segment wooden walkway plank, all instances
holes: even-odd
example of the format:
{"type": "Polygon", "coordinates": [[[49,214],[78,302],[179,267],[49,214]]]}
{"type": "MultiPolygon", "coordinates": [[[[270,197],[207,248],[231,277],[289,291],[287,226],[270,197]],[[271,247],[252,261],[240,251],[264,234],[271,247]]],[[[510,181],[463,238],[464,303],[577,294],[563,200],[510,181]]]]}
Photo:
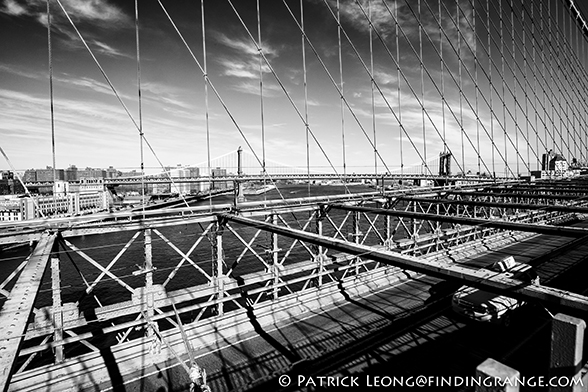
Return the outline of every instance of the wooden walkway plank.
{"type": "Polygon", "coordinates": [[[24,339],[28,320],[31,314],[41,281],[48,262],[55,239],[57,234],[44,234],[41,238],[14,286],[8,299],[0,310],[0,387],[1,391],[7,391],[21,344],[24,339]]]}

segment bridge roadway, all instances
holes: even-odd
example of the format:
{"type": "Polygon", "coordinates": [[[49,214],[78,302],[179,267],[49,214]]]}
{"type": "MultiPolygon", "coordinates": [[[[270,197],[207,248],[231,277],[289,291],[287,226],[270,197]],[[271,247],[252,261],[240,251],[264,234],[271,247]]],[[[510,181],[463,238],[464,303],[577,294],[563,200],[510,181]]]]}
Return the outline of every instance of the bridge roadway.
{"type": "MultiPolygon", "coordinates": [[[[539,376],[547,373],[550,338],[550,314],[541,306],[530,306],[514,318],[511,327],[479,324],[456,318],[450,308],[450,299],[454,288],[435,278],[415,274],[414,279],[404,279],[391,286],[374,290],[362,299],[347,295],[346,288],[341,286],[337,305],[307,312],[288,320],[229,339],[217,340],[213,347],[197,351],[195,360],[208,371],[208,382],[213,391],[317,390],[297,387],[299,377],[305,377],[303,384],[311,386],[308,376],[318,385],[320,376],[355,376],[360,386],[376,382],[375,377],[442,376],[473,376],[477,365],[490,357],[519,370],[523,376],[539,376]],[[279,379],[283,375],[291,376],[292,383],[289,388],[280,388],[279,379]]],[[[570,289],[579,293],[587,292],[585,282],[578,278],[586,274],[588,267],[583,261],[588,255],[587,238],[571,239],[547,235],[532,235],[521,241],[516,241],[498,251],[481,253],[457,261],[463,265],[476,269],[509,255],[514,255],[518,261],[530,263],[535,266],[543,282],[554,287],[570,289]]],[[[125,385],[126,391],[153,390],[180,390],[188,385],[187,375],[182,368],[173,365],[146,379],[125,385]]],[[[588,222],[584,221],[579,226],[588,228],[588,222]]],[[[255,326],[255,316],[251,314],[251,321],[255,326]]],[[[549,308],[554,315],[559,309],[549,308]]],[[[327,391],[344,389],[331,387],[327,391]]]]}

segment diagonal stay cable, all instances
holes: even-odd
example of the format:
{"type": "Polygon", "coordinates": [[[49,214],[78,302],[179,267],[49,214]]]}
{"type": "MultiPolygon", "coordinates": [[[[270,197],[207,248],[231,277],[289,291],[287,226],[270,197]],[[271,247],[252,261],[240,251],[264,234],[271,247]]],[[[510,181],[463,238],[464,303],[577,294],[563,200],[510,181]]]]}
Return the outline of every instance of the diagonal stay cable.
{"type": "MultiPolygon", "coordinates": [[[[101,65],[97,59],[84,38],[71,18],[69,14],[62,4],[60,0],[56,0],[62,10],[83,44],[99,69],[99,70],[105,79],[118,100],[140,134],[150,150],[164,171],[166,169],[155,152],[153,148],[143,133],[142,128],[136,121],[131,114],[129,110],[120,96],[101,65]]],[[[180,196],[186,205],[188,207],[190,207],[181,193],[180,196]]],[[[176,185],[172,177],[168,176],[172,184],[176,187],[176,185]]]]}
{"type": "MultiPolygon", "coordinates": [[[[265,165],[260,161],[259,157],[255,151],[244,133],[213,83],[208,77],[207,73],[187,43],[179,29],[164,6],[161,0],[157,0],[160,6],[193,59],[204,76],[206,82],[206,86],[209,86],[217,98],[234,125],[249,148],[257,162],[263,169],[265,173],[274,186],[282,200],[287,201],[280,190],[276,183],[266,170],[265,165]]],[[[270,64],[255,40],[248,30],[247,30],[252,40],[258,49],[260,54],[271,69],[270,64]]],[[[292,215],[299,227],[302,227],[301,223],[292,211],[292,215]]],[[[340,178],[333,165],[331,163],[331,167],[340,178]]],[[[315,137],[315,140],[321,149],[322,151],[322,148],[315,137]]],[[[279,80],[272,68],[273,75],[279,80]]],[[[291,103],[293,104],[291,97],[287,95],[291,103]]],[[[344,184],[345,188],[348,189],[347,185],[344,184]]],[[[282,88],[285,90],[282,84],[282,88]]],[[[323,149],[323,153],[326,155],[323,149]]]]}
{"type": "MultiPolygon", "coordinates": [[[[462,136],[465,136],[472,147],[480,159],[485,169],[490,171],[485,161],[481,157],[479,149],[474,144],[469,135],[463,130],[463,120],[458,118],[457,115],[445,97],[446,95],[439,87],[429,69],[425,67],[425,71],[427,74],[433,85],[442,98],[454,119],[460,125],[462,136]]],[[[459,83],[449,68],[446,62],[442,60],[443,69],[447,69],[448,73],[456,87],[461,90],[459,83]]],[[[410,40],[408,36],[402,27],[399,28],[401,32],[415,55],[418,55],[416,49],[410,40]]],[[[440,59],[444,59],[442,55],[433,43],[433,41],[426,29],[423,29],[427,38],[431,44],[437,55],[440,59]]],[[[462,96],[468,103],[472,111],[476,116],[479,123],[480,121],[478,111],[473,108],[466,96],[462,94],[462,96]]],[[[397,20],[390,9],[389,9],[387,4],[383,2],[390,15],[395,21],[397,20]]],[[[447,38],[444,28],[439,24],[440,33],[444,34],[447,38]]],[[[463,63],[462,57],[457,51],[456,54],[460,62],[463,63]]],[[[410,83],[404,74],[403,76],[410,88],[410,83]]],[[[432,15],[433,12],[427,3],[425,3],[432,15]]],[[[387,48],[387,45],[381,37],[382,44],[387,48]]],[[[483,125],[481,127],[486,131],[486,135],[490,136],[483,125]]],[[[411,9],[412,12],[416,19],[416,13],[411,9]]],[[[476,81],[474,79],[474,85],[478,86],[476,81]]],[[[459,33],[464,39],[463,34],[459,33]]],[[[412,91],[415,96],[416,98],[416,93],[412,91]]]]}
{"type": "MultiPolygon", "coordinates": [[[[536,123],[534,127],[526,110],[521,105],[517,99],[516,103],[520,109],[524,114],[527,123],[530,124],[534,131],[538,142],[540,141],[544,149],[548,149],[546,143],[539,135],[536,123]]],[[[458,6],[462,15],[464,15],[464,19],[474,33],[476,40],[475,42],[483,40],[481,38],[466,16],[461,6],[458,6]]],[[[527,98],[526,101],[532,108],[534,113],[538,114],[537,107],[527,98]]],[[[470,46],[466,39],[465,44],[472,53],[477,53],[470,46]]],[[[490,54],[487,48],[483,46],[479,46],[484,50],[484,54],[489,56],[490,54]]],[[[484,67],[480,67],[486,78],[490,78],[484,67]]],[[[518,62],[515,63],[517,69],[524,74],[524,72],[518,62]]],[[[538,152],[538,146],[537,149],[532,149],[536,158],[539,159],[538,152]]],[[[523,90],[525,88],[517,77],[515,80],[523,90]]],[[[483,19],[480,19],[479,23],[485,28],[488,29],[483,19]]],[[[466,66],[466,71],[472,80],[476,80],[476,78],[472,77],[466,66]]],[[[489,104],[485,96],[482,93],[482,97],[487,106],[489,104]]],[[[525,51],[525,48],[521,49],[515,41],[515,46],[518,50],[525,51]]],[[[547,125],[543,119],[544,118],[539,118],[545,128],[547,125]]],[[[514,73],[514,71],[508,63],[506,64],[510,71],[514,73]]],[[[540,101],[538,103],[545,112],[545,108],[540,101]]],[[[494,60],[490,59],[493,66],[497,66],[494,60]]],[[[533,92],[534,96],[538,98],[537,92],[533,92]]],[[[536,78],[538,74],[533,73],[534,77],[536,78]]],[[[493,90],[497,92],[496,88],[493,85],[493,90]]],[[[497,44],[492,37],[491,41],[497,44]]],[[[510,90],[508,83],[505,85],[510,90]]],[[[476,58],[475,62],[478,64],[479,62],[476,58]]],[[[473,8],[473,3],[469,3],[473,8]]],[[[515,35],[519,36],[515,31],[515,35]]],[[[525,81],[528,78],[524,77],[525,81]]]]}
{"type": "Polygon", "coordinates": [[[249,37],[262,57],[274,77],[280,86],[285,95],[301,120],[308,129],[309,133],[312,137],[334,172],[342,181],[347,192],[351,193],[346,183],[334,166],[331,160],[314,133],[303,115],[298,108],[271,64],[264,53],[261,47],[260,47],[241,17],[241,16],[234,6],[231,0],[227,0],[232,9],[247,33],[249,37]]]}
{"type": "MultiPolygon", "coordinates": [[[[505,109],[509,114],[512,120],[514,121],[514,117],[509,108],[506,105],[505,109]]],[[[506,88],[508,89],[510,94],[514,96],[514,94],[510,87],[508,83],[506,83],[506,88]]],[[[488,4],[490,4],[496,12],[500,12],[496,7],[492,1],[488,4]]],[[[491,19],[489,24],[496,29],[498,29],[495,23],[491,19]]],[[[514,73],[514,71],[510,65],[510,64],[506,63],[507,67],[509,68],[510,72],[514,73]]],[[[510,49],[507,47],[506,49],[508,54],[513,57],[514,53],[510,52],[510,49]]],[[[503,84],[505,81],[505,77],[504,73],[500,74],[503,84]]],[[[563,143],[565,141],[560,130],[559,135],[563,143]]],[[[559,87],[558,86],[558,91],[562,97],[564,96],[559,87]]],[[[521,105],[518,104],[518,100],[515,100],[515,103],[522,109],[521,105]]],[[[492,40],[498,47],[498,45],[493,37],[492,40]]],[[[558,100],[557,105],[560,105],[560,112],[561,110],[561,104],[558,100]]],[[[504,95],[501,100],[504,106],[504,95]]],[[[555,92],[550,88],[552,94],[555,92]]],[[[569,150],[569,147],[566,142],[566,146],[569,150]]],[[[516,67],[520,69],[520,64],[516,67]]],[[[549,99],[552,104],[553,105],[552,99],[549,99]]],[[[518,78],[514,79],[518,82],[518,78]]],[[[498,91],[495,89],[499,97],[498,91]]],[[[556,123],[553,123],[554,128],[556,123]]],[[[501,127],[504,129],[504,126],[501,127]]],[[[520,81],[518,84],[520,85],[520,81]]],[[[554,57],[557,58],[557,56],[554,57]]],[[[512,139],[511,142],[512,145],[512,139]]],[[[550,52],[551,54],[551,49],[550,52]]],[[[551,71],[550,74],[551,76],[551,71]]],[[[567,98],[566,101],[567,103],[567,98]]]]}
{"type": "MultiPolygon", "coordinates": [[[[401,69],[396,59],[395,59],[378,29],[374,25],[371,18],[360,3],[356,0],[356,4],[357,4],[373,30],[376,34],[390,58],[392,59],[400,73],[423,112],[427,117],[440,138],[443,142],[445,148],[453,155],[445,139],[439,131],[435,123],[430,116],[429,112],[425,107],[418,95],[414,90],[410,82],[403,71],[401,69]]],[[[345,32],[345,34],[356,54],[356,55],[364,67],[365,70],[369,73],[373,81],[373,76],[369,71],[366,64],[364,63],[355,47],[351,42],[349,37],[345,32]]],[[[456,119],[457,122],[458,120],[450,106],[445,99],[444,96],[435,84],[435,86],[446,104],[456,119]]],[[[386,100],[377,82],[374,81],[376,87],[384,98],[386,100]]],[[[396,23],[402,34],[406,37],[406,35],[399,23],[396,23]]],[[[430,79],[435,83],[429,73],[425,66],[425,70],[429,76],[430,79]]],[[[456,162],[462,171],[464,170],[456,159],[456,162]]],[[[396,22],[396,19],[388,8],[389,13],[393,17],[395,22],[396,22]]],[[[415,50],[411,43],[411,47],[417,56],[416,50],[415,50]]],[[[475,148],[472,143],[472,147],[475,148]]]]}
{"type": "MultiPolygon", "coordinates": [[[[219,101],[225,111],[247,145],[250,150],[253,154],[260,167],[265,170],[264,166],[258,155],[239,125],[218,91],[215,86],[209,78],[207,73],[200,62],[195,55],[169,13],[161,1],[162,0],[157,0],[160,6],[175,30],[181,40],[203,75],[207,86],[209,86],[219,101]]],[[[285,199],[278,187],[276,186],[276,189],[282,199],[285,199]]],[[[275,185],[275,182],[270,175],[266,173],[271,182],[275,185]]]]}
{"type": "MultiPolygon", "coordinates": [[[[538,101],[539,105],[543,111],[544,115],[550,120],[548,121],[540,117],[539,118],[545,129],[551,123],[552,127],[555,127],[555,122],[551,115],[548,113],[547,108],[545,104],[538,101]]],[[[549,83],[546,76],[540,73],[539,74],[544,82],[544,84],[541,84],[542,93],[545,99],[546,98],[551,106],[555,107],[550,94],[549,95],[545,89],[545,85],[548,85],[549,83]]],[[[486,55],[488,55],[493,66],[497,67],[496,62],[492,59],[488,50],[484,47],[482,47],[486,55]]],[[[535,132],[545,149],[547,149],[547,140],[545,141],[539,137],[537,129],[535,129],[535,132]]],[[[486,24],[482,19],[481,21],[482,25],[486,30],[490,29],[490,26],[486,24]]],[[[498,91],[494,85],[492,85],[494,91],[497,93],[498,97],[502,100],[498,91]]],[[[537,109],[534,104],[527,100],[532,107],[537,114],[537,109]]],[[[520,65],[517,61],[515,64],[517,69],[522,72],[520,65]]],[[[515,102],[523,112],[524,110],[517,99],[515,102]]],[[[490,41],[497,45],[499,45],[492,36],[490,41]]],[[[507,66],[511,72],[514,72],[510,65],[507,62],[507,66]]],[[[516,82],[522,87],[523,87],[517,77],[516,82]]],[[[538,47],[542,47],[546,45],[544,45],[537,42],[538,47]]],[[[524,47],[522,50],[518,45],[515,45],[519,50],[524,51],[524,47]]],[[[513,117],[510,111],[507,106],[507,109],[512,119],[513,117]]],[[[507,89],[511,92],[508,83],[506,85],[507,89]]],[[[488,79],[486,72],[483,68],[482,70],[488,79]]],[[[475,32],[476,37],[480,39],[477,32],[475,32]]],[[[525,116],[528,122],[531,123],[528,118],[528,116],[525,116]]],[[[549,87],[550,92],[553,94],[553,90],[549,87]]],[[[536,38],[534,35],[532,37],[535,42],[536,38]]],[[[482,96],[488,105],[488,103],[483,95],[482,96]]],[[[541,64],[545,65],[544,59],[541,64]]],[[[466,17],[466,21],[469,25],[469,22],[466,17]]],[[[466,44],[469,48],[469,45],[466,40],[466,44]]],[[[535,157],[539,158],[536,152],[535,157]]],[[[537,73],[534,73],[536,78],[537,73]]],[[[463,12],[460,8],[463,15],[463,12]]]]}
{"type": "MultiPolygon", "coordinates": [[[[288,5],[285,0],[283,2],[305,39],[311,49],[317,58],[342,100],[352,115],[368,141],[374,150],[377,151],[376,147],[357,117],[354,111],[334,79],[314,46],[300,24],[296,19],[294,14],[288,5]]],[[[388,172],[392,172],[391,171],[379,153],[377,152],[378,156],[388,172]]],[[[424,163],[424,160],[411,139],[411,143],[421,159],[424,163]]],[[[393,112],[394,115],[399,122],[397,115],[393,112]]],[[[382,93],[383,98],[386,99],[382,93]]],[[[391,109],[390,105],[387,106],[391,109]]],[[[402,127],[405,133],[404,127],[402,127]]]]}
{"type": "MultiPolygon", "coordinates": [[[[479,90],[477,82],[471,74],[467,66],[463,63],[463,59],[459,55],[458,51],[453,44],[451,39],[443,27],[440,20],[438,20],[431,8],[426,4],[436,23],[440,26],[443,34],[446,38],[449,45],[453,51],[458,56],[458,60],[465,66],[463,68],[479,90]]],[[[491,135],[479,117],[479,115],[466,95],[463,95],[464,100],[468,105],[473,113],[476,113],[477,120],[486,134],[489,138],[493,146],[493,151],[496,151],[505,164],[505,168],[508,168],[514,176],[514,174],[508,165],[505,158],[497,147],[491,135]]],[[[459,82],[455,78],[447,64],[444,65],[449,72],[448,72],[456,86],[459,86],[459,82]]],[[[468,49],[472,51],[466,38],[462,33],[463,40],[468,49]]],[[[480,94],[485,103],[491,108],[492,106],[488,102],[484,94],[480,94]]],[[[491,118],[495,118],[494,110],[491,110],[491,118]]],[[[457,24],[453,18],[450,18],[452,22],[457,28],[457,24]]],[[[407,5],[414,14],[414,11],[407,2],[407,5]]],[[[444,9],[449,13],[445,4],[443,4],[444,9]]],[[[487,76],[483,67],[480,67],[485,74],[487,76]]],[[[436,52],[437,50],[434,45],[433,47],[436,52]]]]}
{"type": "MultiPolygon", "coordinates": [[[[455,48],[454,44],[443,27],[440,18],[438,21],[433,10],[426,4],[429,11],[439,26],[443,34],[446,38],[451,48],[458,58],[458,62],[462,65],[468,76],[476,86],[477,91],[479,91],[479,86],[477,80],[472,76],[470,71],[459,54],[459,50],[455,48]]],[[[472,113],[476,113],[477,120],[491,141],[493,147],[493,151],[496,151],[504,163],[506,168],[515,176],[514,172],[509,167],[506,159],[496,145],[493,138],[479,118],[479,114],[465,94],[461,94],[463,98],[468,105],[472,113]]],[[[474,53],[471,48],[466,37],[461,32],[458,25],[452,17],[449,18],[458,30],[458,34],[463,38],[463,42],[470,51],[474,53]]],[[[496,118],[496,115],[491,105],[482,93],[481,97],[491,110],[491,118],[496,118]]],[[[450,70],[447,64],[444,64],[451,78],[457,87],[459,83],[453,74],[450,70]]],[[[486,72],[483,67],[480,67],[485,76],[491,79],[486,72]]],[[[445,4],[442,5],[448,14],[450,13],[445,4]]],[[[491,85],[499,96],[499,93],[494,84],[491,85]]],[[[407,4],[412,13],[416,15],[408,3],[407,4]]],[[[432,40],[427,32],[427,36],[432,43],[432,40]]],[[[436,52],[437,50],[434,45],[433,47],[436,52]]],[[[463,18],[468,22],[467,18],[463,18]]]]}

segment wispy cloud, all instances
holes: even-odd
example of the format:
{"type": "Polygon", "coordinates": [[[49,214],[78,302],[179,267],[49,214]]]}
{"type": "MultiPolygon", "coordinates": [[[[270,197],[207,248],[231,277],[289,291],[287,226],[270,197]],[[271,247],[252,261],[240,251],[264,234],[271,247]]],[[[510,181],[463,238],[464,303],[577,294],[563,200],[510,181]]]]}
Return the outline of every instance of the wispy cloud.
{"type": "MultiPolygon", "coordinates": [[[[259,53],[256,46],[246,37],[232,38],[222,33],[217,33],[212,35],[217,42],[231,49],[233,53],[227,53],[223,56],[219,57],[217,61],[223,69],[222,75],[243,79],[259,79],[260,73],[260,66],[259,53]]],[[[273,48],[268,43],[262,44],[263,53],[268,60],[277,58],[278,54],[277,50],[273,48]]],[[[252,92],[250,83],[246,82],[235,86],[235,89],[242,92],[252,92]]],[[[264,60],[261,65],[261,72],[266,74],[271,72],[270,68],[264,60]]],[[[271,85],[268,89],[272,90],[271,85]]],[[[259,88],[256,89],[258,94],[259,88]]]]}
{"type": "MultiPolygon", "coordinates": [[[[232,88],[236,91],[248,94],[256,95],[260,95],[260,88],[258,80],[245,80],[235,84],[232,88]]],[[[281,87],[274,83],[268,81],[264,83],[263,88],[263,92],[264,96],[269,97],[275,97],[283,94],[283,91],[281,87]]]]}
{"type": "MultiPolygon", "coordinates": [[[[83,1],[75,0],[60,0],[61,3],[71,17],[77,20],[81,20],[88,22],[109,23],[110,28],[120,24],[127,24],[131,19],[120,8],[106,0],[87,0],[83,1]]],[[[46,0],[30,0],[18,2],[15,0],[4,0],[0,12],[12,16],[26,16],[38,18],[39,22],[46,21],[46,0]],[[39,19],[40,15],[45,17],[39,19]]],[[[62,8],[58,5],[53,5],[52,17],[57,18],[61,18],[63,13],[56,9],[62,8]]]]}
{"type": "MultiPolygon", "coordinates": [[[[241,54],[253,56],[258,56],[257,46],[252,42],[250,38],[246,37],[228,37],[225,33],[217,32],[211,36],[219,43],[236,51],[241,54]]],[[[269,44],[269,43],[263,41],[261,46],[263,53],[267,56],[273,57],[278,55],[278,51],[269,44]]]]}
{"type": "MultiPolygon", "coordinates": [[[[87,24],[99,29],[116,30],[126,27],[132,26],[132,20],[122,9],[106,0],[60,0],[61,4],[75,24],[87,24]]],[[[29,17],[44,26],[48,26],[46,0],[29,0],[21,2],[14,0],[5,0],[0,7],[0,13],[13,17],[29,17]]],[[[51,14],[51,23],[53,28],[60,33],[53,38],[58,40],[70,49],[78,49],[83,48],[78,36],[72,29],[60,6],[53,4],[51,14]]],[[[84,33],[84,37],[96,52],[111,56],[130,57],[112,46],[94,38],[94,34],[86,29],[84,33]]]]}
{"type": "Polygon", "coordinates": [[[92,44],[97,48],[98,52],[99,52],[106,55],[114,57],[125,57],[133,59],[134,57],[132,56],[122,52],[115,48],[103,42],[96,40],[92,40],[92,44]]]}
{"type": "Polygon", "coordinates": [[[18,3],[14,0],[5,0],[4,4],[3,5],[1,9],[0,7],[0,12],[9,15],[14,16],[18,16],[27,15],[27,9],[23,6],[18,3]]]}

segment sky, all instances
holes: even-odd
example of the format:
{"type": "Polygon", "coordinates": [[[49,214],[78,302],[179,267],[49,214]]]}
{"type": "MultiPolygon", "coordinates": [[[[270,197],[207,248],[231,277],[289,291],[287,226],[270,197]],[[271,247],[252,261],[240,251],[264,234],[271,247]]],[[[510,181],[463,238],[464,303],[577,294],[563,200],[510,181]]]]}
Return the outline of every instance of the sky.
{"type": "MultiPolygon", "coordinates": [[[[496,98],[502,86],[494,85],[494,119],[488,105],[480,104],[477,116],[474,107],[475,83],[466,75],[475,73],[474,46],[485,40],[478,18],[477,39],[471,24],[474,7],[470,1],[460,1],[460,20],[456,23],[454,0],[424,0],[419,14],[417,1],[371,1],[373,28],[370,48],[368,2],[340,1],[341,45],[338,37],[336,0],[303,0],[304,30],[308,38],[303,62],[299,1],[260,0],[261,58],[254,40],[259,40],[255,0],[230,1],[204,1],[205,47],[203,51],[201,1],[174,0],[140,0],[138,11],[140,61],[138,61],[134,0],[51,0],[51,53],[49,57],[47,5],[46,0],[0,0],[0,145],[9,159],[0,161],[0,170],[38,168],[53,165],[50,82],[52,78],[56,168],[113,166],[124,171],[139,170],[142,159],[148,171],[158,171],[161,166],[206,166],[208,157],[215,158],[241,148],[269,164],[305,169],[308,160],[315,171],[341,171],[344,162],[349,172],[394,171],[436,159],[444,147],[454,152],[455,168],[477,171],[477,155],[483,156],[483,171],[492,171],[492,158],[518,164],[514,138],[521,158],[539,154],[551,144],[522,139],[529,126],[516,128],[514,117],[523,118],[523,107],[514,105],[514,97],[522,100],[521,71],[503,72],[505,85],[511,85],[503,101],[516,108],[507,113],[496,98]],[[425,71],[421,72],[419,56],[421,41],[425,71]],[[397,54],[395,19],[400,25],[397,54]],[[458,76],[461,71],[462,96],[460,100],[458,76]],[[371,57],[375,84],[370,83],[371,57]],[[448,67],[439,66],[441,52],[448,67]],[[422,31],[414,20],[420,14],[422,31]],[[439,32],[439,6],[443,33],[439,32]],[[205,86],[204,67],[210,83],[205,86]],[[464,60],[460,68],[456,53],[464,60]],[[138,128],[145,136],[142,144],[138,128]],[[345,100],[340,99],[341,84],[345,100]],[[374,146],[380,155],[375,159],[374,146]]],[[[498,0],[492,0],[492,37],[510,44],[509,30],[530,38],[530,29],[506,20],[503,34],[498,31],[498,0]]],[[[509,55],[503,47],[507,64],[523,64],[521,55],[509,55]]],[[[494,56],[478,50],[480,63],[496,57],[498,46],[493,43],[494,56]]],[[[488,98],[491,88],[487,80],[478,86],[479,92],[488,98]]],[[[561,140],[573,138],[575,133],[561,134],[561,140]]],[[[493,65],[495,83],[500,64],[493,65]]],[[[555,91],[557,81],[553,80],[549,87],[555,91]]],[[[572,95],[568,107],[573,109],[572,95]]]]}

